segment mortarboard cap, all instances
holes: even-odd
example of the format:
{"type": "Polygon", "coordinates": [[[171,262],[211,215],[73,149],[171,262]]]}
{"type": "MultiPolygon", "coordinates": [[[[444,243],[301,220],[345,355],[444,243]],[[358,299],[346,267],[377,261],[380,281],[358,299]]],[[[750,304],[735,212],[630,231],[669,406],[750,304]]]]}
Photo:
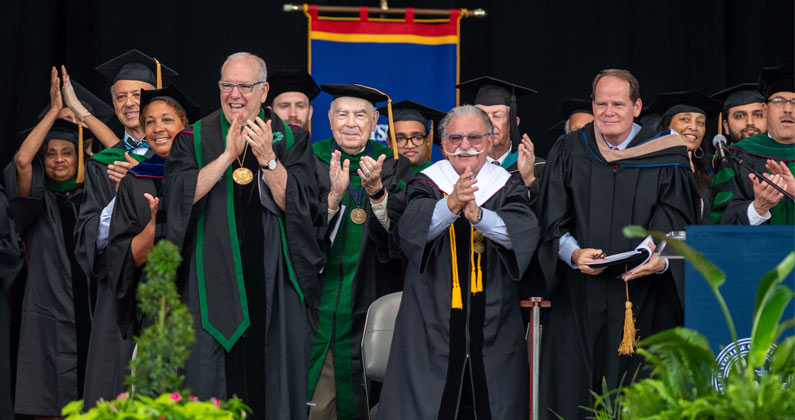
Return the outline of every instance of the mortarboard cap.
{"type": "Polygon", "coordinates": [[[649,108],[649,113],[658,113],[665,117],[679,113],[690,112],[695,112],[703,114],[708,117],[717,115],[721,110],[722,104],[710,98],[701,91],[693,90],[687,91],[660,93],[655,99],[649,108]]]}
{"type": "Polygon", "coordinates": [[[568,98],[564,98],[561,103],[560,112],[560,116],[563,120],[567,120],[574,114],[578,113],[582,113],[593,114],[592,106],[592,102],[587,100],[568,98]]]}
{"type": "Polygon", "coordinates": [[[268,105],[279,95],[286,92],[299,92],[304,94],[308,97],[310,102],[320,93],[320,89],[312,77],[306,71],[296,70],[276,70],[268,73],[269,92],[267,100],[268,105]]]}
{"type": "MultiPolygon", "coordinates": [[[[434,135],[435,127],[438,127],[439,122],[446,114],[439,110],[418,103],[410,100],[403,100],[392,105],[393,122],[408,121],[416,121],[427,127],[428,122],[430,122],[430,127],[428,131],[429,138],[427,152],[427,159],[430,159],[432,147],[434,143],[440,145],[440,139],[434,135]]],[[[387,107],[381,107],[377,110],[381,113],[387,113],[387,107]]]]}
{"type": "Polygon", "coordinates": [[[114,83],[119,80],[135,80],[148,83],[157,88],[162,88],[163,80],[179,75],[176,71],[162,64],[156,59],[148,56],[135,48],[95,68],[96,70],[108,78],[114,83]]]}
{"type": "Polygon", "coordinates": [[[374,105],[379,102],[384,102],[390,100],[387,95],[376,89],[357,84],[325,84],[320,86],[322,90],[332,95],[336,99],[343,97],[354,97],[364,99],[370,102],[374,105]]]}
{"type": "MultiPolygon", "coordinates": [[[[71,83],[78,99],[85,108],[94,116],[104,122],[106,122],[114,115],[114,111],[113,107],[109,105],[73,79],[72,78],[71,83]]],[[[47,105],[39,114],[36,119],[40,120],[43,119],[45,115],[49,110],[51,106],[47,105]]]]}
{"type": "Polygon", "coordinates": [[[792,62],[781,66],[761,68],[760,74],[758,82],[758,89],[766,100],[774,94],[778,92],[795,92],[795,72],[792,62]]]}
{"type": "Polygon", "coordinates": [[[167,99],[172,102],[184,112],[189,122],[194,122],[198,120],[200,116],[200,107],[175,86],[172,84],[166,88],[154,90],[141,90],[140,109],[144,109],[148,104],[154,101],[167,99]]]}
{"type": "Polygon", "coordinates": [[[488,76],[485,76],[460,83],[455,87],[467,91],[477,91],[473,104],[486,106],[503,105],[510,107],[510,116],[509,120],[511,141],[513,149],[517,149],[520,139],[516,119],[517,115],[516,98],[522,96],[533,93],[538,93],[535,90],[518,85],[488,76]]]}
{"type": "Polygon", "coordinates": [[[710,95],[711,98],[723,102],[723,110],[725,111],[734,107],[746,105],[753,103],[764,103],[765,99],[759,91],[756,83],[744,83],[734,86],[733,86],[710,95]]]}

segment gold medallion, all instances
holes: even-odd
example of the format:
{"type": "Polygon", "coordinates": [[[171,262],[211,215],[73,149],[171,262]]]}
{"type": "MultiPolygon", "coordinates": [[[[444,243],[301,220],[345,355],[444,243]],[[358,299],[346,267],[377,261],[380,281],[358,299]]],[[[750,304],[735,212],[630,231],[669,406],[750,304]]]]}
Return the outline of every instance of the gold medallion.
{"type": "Polygon", "coordinates": [[[365,210],[362,209],[357,207],[357,208],[352,209],[350,216],[351,221],[356,224],[359,225],[363,224],[366,220],[367,216],[365,210]]]}
{"type": "Polygon", "coordinates": [[[250,183],[254,178],[253,174],[251,170],[245,167],[239,167],[233,171],[232,175],[234,182],[240,185],[246,185],[250,183]]]}
{"type": "Polygon", "coordinates": [[[473,240],[476,242],[481,242],[485,239],[482,233],[476,230],[475,230],[473,234],[473,240]]]}
{"type": "Polygon", "coordinates": [[[475,253],[480,254],[484,252],[485,250],[485,244],[482,242],[474,242],[473,245],[473,249],[475,253]]]}

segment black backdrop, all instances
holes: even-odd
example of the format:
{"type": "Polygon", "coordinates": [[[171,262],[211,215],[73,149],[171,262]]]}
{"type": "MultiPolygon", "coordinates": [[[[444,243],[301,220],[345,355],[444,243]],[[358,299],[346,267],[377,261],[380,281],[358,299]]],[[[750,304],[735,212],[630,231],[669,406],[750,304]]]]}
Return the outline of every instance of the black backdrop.
{"type": "MultiPolygon", "coordinates": [[[[736,83],[756,80],[760,67],[793,61],[795,13],[792,0],[746,0],[580,1],[392,0],[390,7],[445,8],[485,8],[488,18],[462,20],[461,81],[487,74],[537,89],[541,93],[519,100],[520,130],[532,136],[542,157],[554,139],[546,129],[557,120],[559,101],[564,96],[588,98],[592,76],[603,67],[629,68],[640,80],[643,102],[648,105],[658,92],[699,88],[710,93],[736,83]]],[[[5,43],[0,96],[2,100],[0,166],[10,161],[21,140],[19,131],[36,123],[35,116],[48,102],[49,67],[63,62],[73,77],[110,103],[109,84],[92,68],[131,48],[138,48],[180,72],[177,83],[201,104],[204,114],[218,108],[218,70],[227,54],[245,49],[264,57],[270,69],[306,68],[306,19],[302,13],[283,13],[281,1],[176,1],[38,0],[6,2],[1,24],[5,43]]],[[[379,6],[377,0],[330,0],[318,4],[379,6]]],[[[423,66],[409,57],[398,57],[386,65],[423,66]]]]}

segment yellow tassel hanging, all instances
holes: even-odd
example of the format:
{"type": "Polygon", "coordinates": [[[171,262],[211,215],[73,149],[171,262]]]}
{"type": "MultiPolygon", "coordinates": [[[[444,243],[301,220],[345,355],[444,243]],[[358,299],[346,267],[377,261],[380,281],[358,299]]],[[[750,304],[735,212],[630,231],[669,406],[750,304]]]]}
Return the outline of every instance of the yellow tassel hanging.
{"type": "Polygon", "coordinates": [[[161,65],[159,61],[155,58],[153,58],[156,64],[156,89],[162,89],[162,78],[161,65]]]}
{"type": "Polygon", "coordinates": [[[477,267],[476,291],[477,292],[483,292],[482,274],[481,263],[481,254],[478,254],[477,267]]]}
{"type": "Polygon", "coordinates": [[[84,155],[83,132],[83,127],[78,124],[78,166],[76,178],[76,183],[81,185],[84,181],[84,155]]]}
{"type": "Polygon", "coordinates": [[[469,228],[471,229],[470,236],[470,265],[471,269],[470,284],[470,290],[472,294],[478,293],[477,286],[477,282],[475,262],[474,255],[474,228],[469,228]]]}
{"type": "Polygon", "coordinates": [[[626,297],[625,306],[625,316],[623,330],[623,337],[618,350],[619,355],[634,355],[636,339],[636,334],[635,321],[632,308],[633,308],[633,303],[629,300],[628,289],[628,283],[625,282],[626,297]]]}
{"type": "Polygon", "coordinates": [[[427,153],[426,156],[427,160],[430,161],[432,156],[432,151],[434,135],[434,123],[432,119],[430,122],[430,131],[428,137],[427,153]]]}
{"type": "Polygon", "coordinates": [[[451,307],[454,309],[463,309],[460,284],[458,272],[457,255],[456,243],[454,227],[452,224],[449,228],[449,233],[451,250],[452,270],[452,278],[453,276],[452,288],[451,307]]]}

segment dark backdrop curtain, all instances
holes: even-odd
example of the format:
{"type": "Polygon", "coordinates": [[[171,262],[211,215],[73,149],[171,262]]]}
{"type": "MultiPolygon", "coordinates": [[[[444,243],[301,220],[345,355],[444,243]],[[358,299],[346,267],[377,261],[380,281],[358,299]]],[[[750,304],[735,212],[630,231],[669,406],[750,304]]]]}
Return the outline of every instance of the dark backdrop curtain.
{"type": "MultiPolygon", "coordinates": [[[[640,80],[644,104],[650,104],[657,92],[698,88],[710,93],[733,84],[756,80],[759,68],[793,61],[793,2],[789,0],[723,1],[714,0],[620,1],[580,1],[392,0],[390,7],[443,8],[486,8],[488,18],[462,20],[461,81],[487,74],[540,90],[538,95],[519,99],[520,131],[527,132],[536,143],[539,154],[545,155],[555,137],[546,129],[557,121],[559,100],[564,97],[588,98],[592,76],[603,67],[629,68],[640,80]]],[[[306,68],[306,20],[302,13],[286,13],[281,10],[283,1],[171,1],[33,0],[7,2],[0,21],[5,45],[2,69],[0,166],[10,161],[21,140],[18,132],[36,123],[35,116],[48,102],[49,67],[65,63],[73,78],[110,102],[109,84],[92,68],[120,53],[134,47],[154,56],[180,73],[177,83],[200,103],[205,114],[218,107],[218,71],[226,55],[243,49],[263,56],[271,69],[306,68]]],[[[329,0],[318,4],[379,6],[377,1],[329,0]]],[[[409,57],[398,57],[383,66],[423,66],[409,57]]],[[[340,65],[349,65],[356,60],[340,59],[340,65]]]]}

